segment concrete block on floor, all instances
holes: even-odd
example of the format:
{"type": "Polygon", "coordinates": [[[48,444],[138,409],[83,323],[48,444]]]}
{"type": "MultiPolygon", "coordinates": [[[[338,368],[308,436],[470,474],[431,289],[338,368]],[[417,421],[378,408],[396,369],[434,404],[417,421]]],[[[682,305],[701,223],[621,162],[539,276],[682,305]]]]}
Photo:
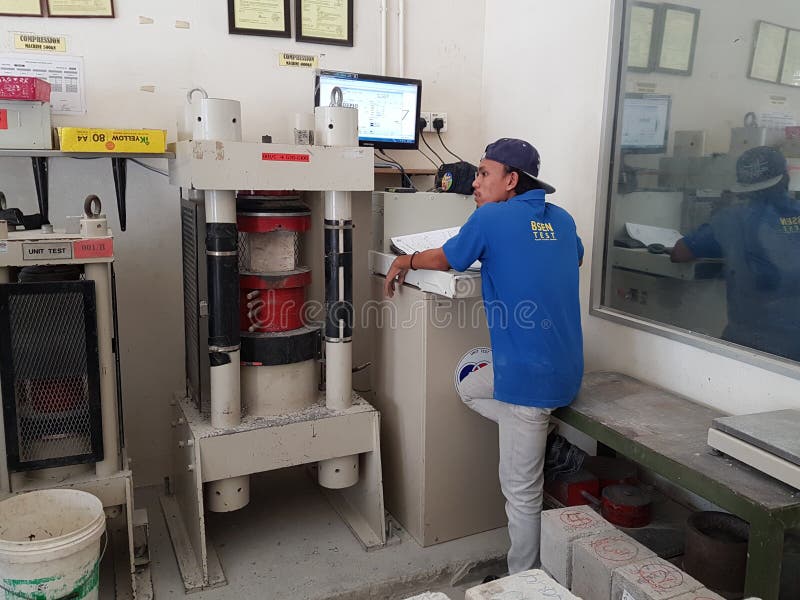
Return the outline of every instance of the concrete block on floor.
{"type": "Polygon", "coordinates": [[[433,592],[427,591],[423,593],[406,599],[407,600],[450,600],[449,596],[443,593],[439,592],[433,592]]]}
{"type": "Polygon", "coordinates": [[[609,531],[576,540],[573,544],[572,557],[572,574],[571,589],[574,594],[586,600],[608,600],[611,594],[613,570],[643,559],[655,557],[653,552],[621,531],[609,531]]]}
{"type": "Polygon", "coordinates": [[[681,595],[672,600],[725,600],[723,597],[705,588],[701,588],[690,593],[681,595]]]}
{"type": "Polygon", "coordinates": [[[498,598],[513,598],[517,600],[580,600],[568,590],[559,584],[542,570],[531,570],[502,578],[466,590],[465,600],[494,600],[498,598]]]}
{"type": "Polygon", "coordinates": [[[567,588],[571,588],[572,574],[572,545],[575,540],[590,536],[605,531],[615,531],[615,527],[586,505],[565,508],[543,511],[541,522],[541,548],[540,557],[543,569],[547,571],[556,581],[567,588]]]}
{"type": "Polygon", "coordinates": [[[648,558],[616,569],[613,573],[611,600],[669,600],[702,588],[702,584],[669,562],[659,558],[648,558]]]}

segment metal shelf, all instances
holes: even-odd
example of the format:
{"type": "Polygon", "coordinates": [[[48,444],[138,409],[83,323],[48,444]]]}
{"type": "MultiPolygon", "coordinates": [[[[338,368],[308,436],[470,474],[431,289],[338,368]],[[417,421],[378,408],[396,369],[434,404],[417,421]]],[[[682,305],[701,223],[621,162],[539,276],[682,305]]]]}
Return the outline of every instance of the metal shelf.
{"type": "Polygon", "coordinates": [[[78,152],[65,152],[58,150],[37,150],[15,149],[0,149],[0,158],[5,157],[24,157],[69,158],[85,159],[92,158],[140,158],[144,159],[149,158],[156,158],[171,159],[175,158],[175,154],[170,152],[162,153],[122,153],[106,152],[100,153],[78,152]]]}

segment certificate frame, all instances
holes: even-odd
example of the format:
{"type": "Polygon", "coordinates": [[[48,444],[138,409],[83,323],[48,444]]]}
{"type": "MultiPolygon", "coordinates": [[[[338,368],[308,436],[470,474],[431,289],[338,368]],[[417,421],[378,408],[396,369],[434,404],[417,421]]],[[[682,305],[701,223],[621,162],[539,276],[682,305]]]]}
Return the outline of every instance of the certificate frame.
{"type": "Polygon", "coordinates": [[[755,25],[753,41],[753,45],[748,73],[748,78],[771,83],[779,83],[782,73],[788,35],[788,29],[784,26],[766,21],[758,20],[755,25]],[[771,42],[767,38],[766,31],[770,29],[778,30],[774,32],[782,36],[780,43],[780,51],[772,57],[768,65],[763,65],[757,58],[760,52],[768,51],[767,44],[771,42]],[[770,72],[774,68],[774,77],[770,72]],[[770,71],[766,71],[767,67],[770,71]]]}
{"type": "Polygon", "coordinates": [[[649,72],[653,70],[653,58],[655,54],[656,48],[657,37],[656,33],[659,20],[659,5],[646,2],[635,2],[631,5],[630,32],[628,39],[627,69],[630,71],[649,72]],[[637,57],[632,55],[631,39],[636,35],[646,35],[649,37],[649,42],[646,46],[639,49],[643,53],[646,49],[647,55],[637,57]],[[649,31],[645,31],[638,26],[639,24],[634,22],[633,13],[636,9],[645,11],[650,14],[651,21],[649,31]]]}
{"type": "Polygon", "coordinates": [[[657,50],[654,59],[654,70],[660,72],[688,76],[692,74],[699,27],[700,10],[695,8],[665,3],[661,7],[657,29],[658,33],[657,50]],[[689,15],[692,21],[691,26],[692,30],[689,39],[677,38],[677,32],[669,30],[670,17],[674,15],[689,15]],[[679,45],[686,55],[678,63],[670,62],[664,57],[664,48],[674,44],[679,45]]]}
{"type": "Polygon", "coordinates": [[[32,0],[28,3],[33,10],[38,5],[38,12],[31,12],[27,10],[17,10],[11,9],[11,10],[0,8],[0,16],[38,17],[44,17],[44,5],[43,0],[32,0]]]}
{"type": "Polygon", "coordinates": [[[53,8],[52,0],[45,0],[47,5],[47,16],[57,18],[114,18],[115,16],[113,0],[99,0],[102,6],[102,10],[93,10],[77,11],[61,12],[57,9],[53,8]]]}
{"type": "Polygon", "coordinates": [[[791,87],[796,87],[800,86],[800,30],[788,28],[786,36],[780,68],[780,84],[791,87]]]}
{"type": "Polygon", "coordinates": [[[228,0],[228,12],[229,34],[235,34],[291,38],[291,32],[290,0],[282,0],[284,16],[283,21],[279,26],[274,29],[270,29],[255,27],[245,27],[237,24],[237,17],[236,4],[235,0],[228,0]]]}
{"type": "Polygon", "coordinates": [[[354,21],[353,10],[354,4],[353,0],[295,0],[295,39],[299,42],[305,42],[353,47],[353,25],[354,21]],[[316,34],[312,31],[305,30],[303,24],[303,17],[307,10],[314,5],[326,4],[339,4],[348,11],[345,19],[346,27],[346,31],[341,34],[330,36],[324,36],[316,34]]]}

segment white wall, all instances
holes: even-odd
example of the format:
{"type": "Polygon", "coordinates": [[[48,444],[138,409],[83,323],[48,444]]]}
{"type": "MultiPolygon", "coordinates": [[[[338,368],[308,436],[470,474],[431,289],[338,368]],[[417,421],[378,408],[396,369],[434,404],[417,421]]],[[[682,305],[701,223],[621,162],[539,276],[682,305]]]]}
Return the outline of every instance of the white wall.
{"type": "MultiPolygon", "coordinates": [[[[554,201],[571,211],[587,248],[592,248],[599,168],[600,142],[612,0],[576,0],[566,3],[505,0],[501,2],[487,2],[484,53],[484,102],[487,139],[510,135],[529,139],[542,151],[542,177],[559,188],[554,201]]],[[[593,257],[587,256],[581,280],[587,370],[618,370],[728,412],[740,413],[800,406],[797,380],[654,335],[589,316],[589,283],[593,257]]]]}
{"type": "MultiPolygon", "coordinates": [[[[41,19],[1,17],[0,22],[0,53],[13,52],[12,31],[68,36],[68,54],[85,57],[87,115],[54,118],[54,125],[164,128],[174,140],[175,116],[189,88],[202,84],[212,96],[235,98],[242,102],[244,140],[257,142],[263,133],[271,133],[276,142],[286,141],[288,118],[295,112],[313,109],[313,75],[307,69],[277,67],[279,51],[320,55],[320,67],[371,73],[380,72],[379,0],[355,1],[354,48],[297,43],[290,39],[228,34],[226,1],[173,0],[115,0],[116,19],[41,19]],[[190,29],[175,28],[177,19],[190,21],[190,29]],[[155,93],[141,91],[140,86],[155,86],[155,93]],[[152,19],[153,24],[140,24],[140,16],[152,19]]],[[[169,186],[165,178],[128,163],[128,232],[117,232],[116,246],[125,414],[129,454],[133,457],[136,485],[156,483],[169,472],[169,401],[172,391],[183,387],[183,327],[178,190],[169,186]]],[[[449,130],[445,138],[455,151],[477,158],[482,146],[480,94],[484,0],[440,0],[434,3],[406,0],[406,76],[423,78],[423,104],[430,109],[448,112],[449,130]]],[[[110,161],[58,159],[49,161],[51,218],[58,227],[66,214],[79,214],[85,195],[96,192],[103,199],[114,229],[118,229],[110,161]]],[[[34,213],[36,204],[29,159],[0,160],[0,189],[6,193],[10,204],[34,213]]],[[[389,0],[389,74],[398,74],[396,49],[398,0],[389,0]]],[[[407,166],[428,166],[424,158],[417,153],[395,153],[407,166]]],[[[152,161],[154,165],[166,170],[166,161],[152,161]]]]}

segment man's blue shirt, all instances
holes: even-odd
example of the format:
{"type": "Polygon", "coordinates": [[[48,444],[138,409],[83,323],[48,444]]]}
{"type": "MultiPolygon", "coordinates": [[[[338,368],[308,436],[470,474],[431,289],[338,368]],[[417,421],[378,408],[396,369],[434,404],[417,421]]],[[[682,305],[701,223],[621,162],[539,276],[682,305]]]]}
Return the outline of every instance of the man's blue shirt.
{"type": "Polygon", "coordinates": [[[443,249],[449,263],[455,270],[464,271],[476,260],[481,260],[482,292],[492,344],[495,381],[495,399],[514,404],[551,408],[568,405],[578,392],[584,368],[579,293],[579,265],[584,251],[572,217],[563,208],[545,202],[544,190],[533,190],[501,203],[488,203],[477,209],[462,227],[458,235],[446,242],[443,249]]]}
{"type": "Polygon", "coordinates": [[[800,203],[781,192],[719,210],[709,222],[683,239],[696,258],[724,258],[728,311],[728,324],[722,338],[744,345],[800,361],[800,262],[796,259],[800,253],[800,203]]]}

